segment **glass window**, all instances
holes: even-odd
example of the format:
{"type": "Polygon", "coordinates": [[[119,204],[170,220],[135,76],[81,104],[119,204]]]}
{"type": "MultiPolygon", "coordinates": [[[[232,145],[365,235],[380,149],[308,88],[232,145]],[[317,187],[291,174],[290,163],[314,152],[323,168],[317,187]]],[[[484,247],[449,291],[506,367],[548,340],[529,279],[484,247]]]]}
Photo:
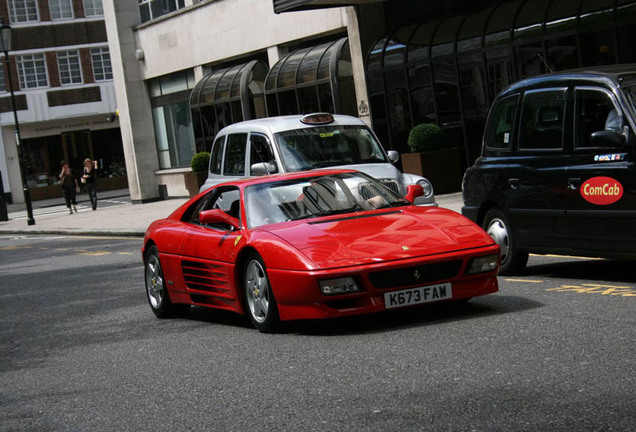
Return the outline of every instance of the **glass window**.
{"type": "Polygon", "coordinates": [[[188,101],[153,108],[153,113],[155,125],[155,133],[161,169],[169,168],[182,167],[190,166],[191,160],[195,152],[195,146],[190,113],[188,101]],[[168,150],[168,154],[166,154],[166,146],[168,150]]]}
{"type": "Polygon", "coordinates": [[[228,136],[225,154],[225,162],[223,170],[224,175],[245,176],[246,149],[247,135],[248,134],[242,133],[240,134],[232,134],[228,136]]]}
{"type": "Polygon", "coordinates": [[[510,150],[512,145],[514,126],[514,122],[519,98],[518,94],[501,100],[495,106],[489,119],[489,123],[485,133],[485,138],[484,143],[487,148],[506,150],[510,150]]]}
{"type": "Polygon", "coordinates": [[[26,89],[42,87],[47,87],[48,83],[45,58],[44,54],[34,54],[30,55],[23,55],[17,56],[17,64],[20,86],[22,89],[26,89]]]}
{"type": "Polygon", "coordinates": [[[93,73],[95,81],[99,81],[112,80],[113,78],[112,68],[110,56],[108,47],[102,47],[98,48],[91,48],[91,57],[93,68],[93,73]]]}
{"type": "MultiPolygon", "coordinates": [[[[207,194],[204,198],[200,200],[184,213],[183,220],[196,224],[200,224],[199,217],[200,213],[207,210],[220,209],[236,219],[240,219],[240,192],[238,188],[234,187],[225,187],[216,189],[207,194]]],[[[234,229],[230,225],[222,223],[206,225],[211,228],[225,231],[234,229]]]]}
{"type": "Polygon", "coordinates": [[[71,0],[49,0],[49,6],[52,20],[61,19],[73,19],[73,11],[72,7],[71,0]]]}
{"type": "Polygon", "coordinates": [[[211,154],[211,160],[210,169],[213,174],[221,174],[222,163],[223,147],[225,136],[221,136],[215,140],[211,154]]]}
{"type": "Polygon", "coordinates": [[[533,150],[537,149],[548,150],[561,149],[564,120],[566,89],[555,89],[553,90],[544,90],[527,92],[524,98],[521,121],[519,148],[523,150],[533,150]]]}
{"type": "Polygon", "coordinates": [[[576,112],[575,117],[577,125],[576,128],[577,133],[576,142],[576,147],[594,147],[591,141],[591,133],[599,131],[608,130],[621,133],[622,127],[622,117],[619,111],[615,106],[610,95],[604,91],[593,89],[577,89],[575,93],[575,108],[576,112]]]}
{"type": "Polygon", "coordinates": [[[183,8],[185,7],[185,0],[138,0],[141,20],[143,22],[151,20],[183,8]]]}
{"type": "Polygon", "coordinates": [[[58,66],[60,77],[61,85],[78,84],[82,83],[82,76],[79,55],[78,51],[61,51],[57,53],[58,66]]]}
{"type": "Polygon", "coordinates": [[[102,0],[83,0],[84,8],[85,15],[88,17],[93,16],[103,16],[103,9],[102,0]]]}
{"type": "Polygon", "coordinates": [[[9,11],[10,19],[11,23],[15,23],[39,21],[38,11],[37,4],[37,0],[8,0],[9,11]]]}
{"type": "Polygon", "coordinates": [[[323,126],[317,127],[286,131],[275,134],[275,139],[281,157],[287,171],[297,171],[343,165],[354,164],[381,163],[387,162],[382,148],[368,128],[360,126],[323,126]]]}

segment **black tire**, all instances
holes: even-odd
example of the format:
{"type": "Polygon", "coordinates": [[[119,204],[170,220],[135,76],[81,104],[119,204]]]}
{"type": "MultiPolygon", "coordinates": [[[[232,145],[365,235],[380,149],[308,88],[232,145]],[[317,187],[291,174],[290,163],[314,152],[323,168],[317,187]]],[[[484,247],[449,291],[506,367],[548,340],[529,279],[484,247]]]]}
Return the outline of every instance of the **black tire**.
{"type": "Polygon", "coordinates": [[[157,246],[151,246],[146,253],[144,260],[146,295],[153,313],[159,318],[169,318],[182,315],[189,309],[189,305],[183,304],[173,304],[169,297],[164,278],[158,251],[157,246]]]}
{"type": "Polygon", "coordinates": [[[255,328],[264,333],[271,333],[277,331],[280,326],[280,321],[277,304],[272,291],[267,274],[266,267],[262,258],[256,253],[252,253],[247,258],[243,267],[243,282],[245,305],[246,312],[255,328]]]}
{"type": "Polygon", "coordinates": [[[501,258],[500,275],[512,275],[520,273],[525,269],[528,259],[528,253],[518,251],[516,245],[514,237],[512,233],[510,225],[506,216],[501,210],[495,208],[488,211],[485,216],[483,222],[482,227],[494,240],[500,246],[501,252],[501,258]]]}

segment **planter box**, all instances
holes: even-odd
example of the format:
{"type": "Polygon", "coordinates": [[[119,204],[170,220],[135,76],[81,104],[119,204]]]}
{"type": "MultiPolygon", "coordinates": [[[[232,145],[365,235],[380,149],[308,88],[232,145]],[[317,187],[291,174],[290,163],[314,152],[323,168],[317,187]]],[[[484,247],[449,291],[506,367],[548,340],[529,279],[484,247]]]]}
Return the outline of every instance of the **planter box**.
{"type": "Polygon", "coordinates": [[[207,178],[207,171],[197,172],[190,172],[184,172],[184,177],[185,185],[190,197],[192,197],[198,194],[200,188],[204,183],[207,178]]]}
{"type": "Polygon", "coordinates": [[[401,155],[402,161],[403,172],[422,176],[428,179],[432,183],[435,194],[443,194],[461,191],[461,184],[462,176],[459,149],[458,147],[438,150],[421,153],[405,153],[401,155]]]}

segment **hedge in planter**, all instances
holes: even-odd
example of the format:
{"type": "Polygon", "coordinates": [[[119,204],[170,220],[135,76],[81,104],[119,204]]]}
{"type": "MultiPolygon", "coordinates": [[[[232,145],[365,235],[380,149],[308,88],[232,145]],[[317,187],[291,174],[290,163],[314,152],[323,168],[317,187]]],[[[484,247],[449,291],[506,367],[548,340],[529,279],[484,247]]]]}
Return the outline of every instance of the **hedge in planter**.
{"type": "Polygon", "coordinates": [[[206,180],[210,157],[210,153],[206,152],[199,152],[194,155],[191,161],[191,166],[192,172],[188,172],[184,173],[185,185],[188,192],[191,197],[196,195],[203,184],[206,180]]]}
{"type": "Polygon", "coordinates": [[[442,148],[445,140],[443,130],[435,124],[426,123],[428,124],[421,124],[416,126],[410,131],[407,143],[412,153],[417,153],[435,150],[442,148]]]}

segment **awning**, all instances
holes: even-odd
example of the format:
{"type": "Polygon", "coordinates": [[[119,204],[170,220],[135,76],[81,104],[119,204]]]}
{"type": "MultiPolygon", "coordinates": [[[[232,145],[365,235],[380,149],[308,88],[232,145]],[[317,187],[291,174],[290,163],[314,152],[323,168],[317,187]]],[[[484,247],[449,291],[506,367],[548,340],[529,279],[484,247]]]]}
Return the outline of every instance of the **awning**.
{"type": "Polygon", "coordinates": [[[364,4],[384,2],[386,0],[273,0],[274,12],[277,13],[297,11],[303,10],[350,6],[364,4]]]}

